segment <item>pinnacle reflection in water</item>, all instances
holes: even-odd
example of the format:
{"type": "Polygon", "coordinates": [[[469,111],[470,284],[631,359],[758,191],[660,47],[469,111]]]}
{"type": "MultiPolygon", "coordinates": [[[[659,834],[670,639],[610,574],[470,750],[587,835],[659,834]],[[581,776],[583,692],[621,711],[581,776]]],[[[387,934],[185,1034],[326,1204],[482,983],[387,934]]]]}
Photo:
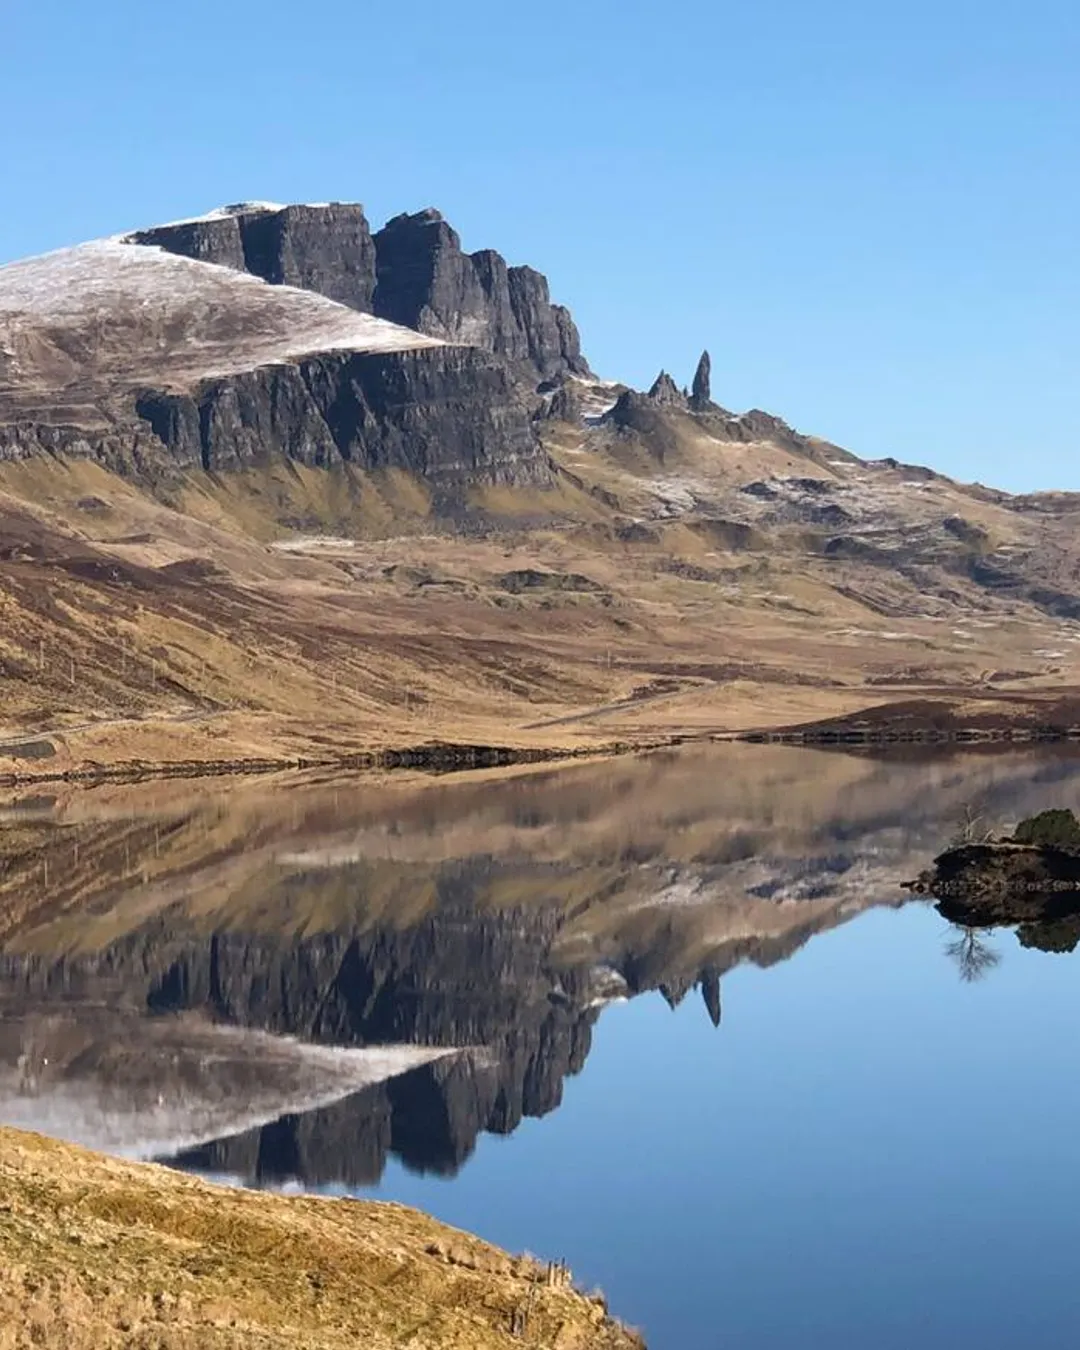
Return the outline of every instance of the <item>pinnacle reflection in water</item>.
{"type": "MultiPolygon", "coordinates": [[[[766,746],[720,746],[528,773],[388,780],[105,789],[9,803],[0,830],[0,1120],[251,1182],[362,1186],[377,1181],[392,1154],[414,1169],[454,1174],[484,1132],[503,1134],[560,1106],[565,1080],[585,1068],[595,1025],[609,1003],[656,991],[674,1008],[696,993],[714,1027],[721,1027],[722,979],[735,965],[779,963],[816,935],[876,905],[904,903],[895,881],[942,844],[942,824],[971,799],[1017,815],[1080,783],[1077,759],[1026,755],[895,762],[766,746]]],[[[977,936],[963,936],[954,959],[972,976],[990,967],[977,936]]]]}

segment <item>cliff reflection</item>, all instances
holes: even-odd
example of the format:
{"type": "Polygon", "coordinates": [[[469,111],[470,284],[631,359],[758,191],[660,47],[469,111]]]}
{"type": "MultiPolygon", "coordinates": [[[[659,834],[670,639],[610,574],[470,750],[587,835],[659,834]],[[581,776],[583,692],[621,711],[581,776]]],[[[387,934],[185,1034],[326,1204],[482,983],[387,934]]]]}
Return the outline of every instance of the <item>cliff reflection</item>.
{"type": "MultiPolygon", "coordinates": [[[[772,746],[705,748],[556,770],[438,780],[265,783],[206,789],[106,790],[9,803],[0,832],[0,1119],[120,1151],[262,1183],[371,1185],[393,1154],[411,1168],[451,1174],[468,1158],[482,1132],[504,1133],[559,1106],[565,1080],[586,1065],[594,1026],[606,1003],[656,990],[673,1007],[696,994],[713,1026],[721,1026],[723,976],[743,961],[771,966],[819,933],[877,904],[899,903],[894,879],[939,842],[940,821],[973,796],[1026,805],[1044,790],[1030,757],[964,760],[961,772],[938,764],[892,764],[772,746]]],[[[1053,766],[1056,794],[1075,779],[1074,760],[1053,766]]]]}

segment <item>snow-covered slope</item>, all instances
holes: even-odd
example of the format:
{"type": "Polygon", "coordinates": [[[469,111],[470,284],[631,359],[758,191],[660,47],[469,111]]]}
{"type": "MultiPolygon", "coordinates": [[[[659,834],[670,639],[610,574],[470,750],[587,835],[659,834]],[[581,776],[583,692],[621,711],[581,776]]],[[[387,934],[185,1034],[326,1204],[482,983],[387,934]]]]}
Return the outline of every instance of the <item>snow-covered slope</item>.
{"type": "Polygon", "coordinates": [[[199,379],[224,376],[328,351],[399,351],[444,345],[441,341],[338,304],[310,291],[271,285],[251,275],[144,246],[105,239],[0,267],[0,399],[19,401],[19,396],[92,395],[100,389],[152,383],[161,388],[182,389],[199,379]]]}

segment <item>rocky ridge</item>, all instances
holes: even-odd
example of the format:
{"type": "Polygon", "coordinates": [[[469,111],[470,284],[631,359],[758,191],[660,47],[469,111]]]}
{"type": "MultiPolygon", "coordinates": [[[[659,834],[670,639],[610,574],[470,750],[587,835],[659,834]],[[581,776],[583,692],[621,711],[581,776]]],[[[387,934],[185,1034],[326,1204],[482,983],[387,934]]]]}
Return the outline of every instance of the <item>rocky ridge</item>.
{"type": "MultiPolygon", "coordinates": [[[[43,455],[92,459],[128,478],[148,484],[189,469],[234,469],[280,455],[318,468],[347,462],[361,469],[398,468],[421,476],[437,489],[485,483],[545,485],[551,475],[519,383],[507,362],[479,346],[451,344],[288,285],[274,286],[247,274],[139,244],[104,241],[0,268],[0,461],[43,455]]],[[[303,252],[287,274],[315,275],[303,252]]],[[[230,222],[214,219],[206,227],[219,232],[230,222]]]]}
{"type": "MultiPolygon", "coordinates": [[[[132,758],[145,732],[136,718],[109,734],[117,708],[185,717],[191,709],[230,709],[228,762],[310,746],[310,709],[340,720],[316,745],[410,744],[431,734],[482,745],[606,739],[779,725],[848,715],[898,686],[937,701],[1023,691],[1032,717],[1060,683],[1074,681],[1080,633],[1080,579],[1074,542],[1076,499],[1066,494],[1014,498],[893,460],[863,460],[761,411],[731,413],[712,399],[712,361],[704,353],[685,388],[664,373],[646,394],[579,372],[573,336],[527,275],[486,254],[467,255],[437,213],[398,217],[374,236],[356,207],[279,207],[265,202],[162,228],[175,245],[108,240],[0,269],[0,514],[9,541],[0,562],[9,606],[4,661],[11,746],[37,742],[59,706],[74,732],[59,753],[80,763],[90,739],[132,758]],[[129,587],[150,597],[133,634],[129,587]],[[530,581],[507,590],[511,572],[530,581]]],[[[1000,715],[1026,719],[1011,700],[1000,715]]]]}
{"type": "Polygon", "coordinates": [[[351,307],[448,342],[481,347],[505,359],[530,386],[563,373],[588,375],[579,335],[567,308],[552,304],[545,276],[526,266],[511,266],[493,249],[464,253],[458,233],[433,209],[396,216],[374,235],[359,204],[277,206],[256,202],[228,207],[201,218],[135,232],[125,237],[132,243],[159,247],[173,253],[251,273],[272,284],[305,288],[351,307]]]}

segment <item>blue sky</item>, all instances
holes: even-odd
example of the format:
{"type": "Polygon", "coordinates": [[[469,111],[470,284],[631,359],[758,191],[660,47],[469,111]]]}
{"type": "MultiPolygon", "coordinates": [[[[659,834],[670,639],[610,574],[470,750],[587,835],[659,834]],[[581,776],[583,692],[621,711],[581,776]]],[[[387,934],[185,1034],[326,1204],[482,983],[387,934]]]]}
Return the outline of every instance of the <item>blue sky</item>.
{"type": "Polygon", "coordinates": [[[6,110],[0,137],[0,261],[247,198],[363,201],[375,225],[396,211],[438,205],[471,248],[490,247],[547,271],[556,298],[572,306],[596,370],[643,385],[663,366],[687,381],[703,345],[713,353],[714,396],[730,408],[762,407],[870,458],[889,454],[1006,488],[1080,487],[1080,186],[1078,180],[1080,6],[1060,0],[908,0],[903,5],[796,0],[650,4],[553,0],[536,9],[476,0],[377,7],[346,0],[287,6],[282,0],[190,0],[180,8],[123,0],[0,0],[0,82],[6,110]]]}

